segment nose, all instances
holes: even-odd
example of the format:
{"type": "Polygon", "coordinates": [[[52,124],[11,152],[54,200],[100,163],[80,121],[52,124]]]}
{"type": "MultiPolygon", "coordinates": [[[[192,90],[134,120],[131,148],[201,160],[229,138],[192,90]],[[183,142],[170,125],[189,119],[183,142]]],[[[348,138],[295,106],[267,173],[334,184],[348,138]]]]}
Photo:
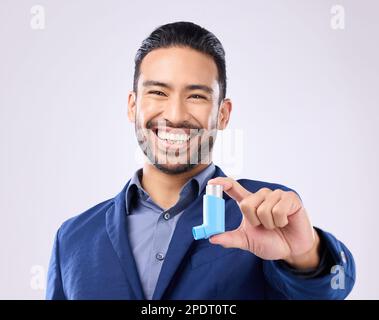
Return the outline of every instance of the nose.
{"type": "Polygon", "coordinates": [[[177,98],[171,100],[169,104],[166,107],[163,116],[166,120],[174,124],[175,125],[179,125],[184,122],[188,121],[191,117],[185,104],[181,99],[177,98]]]}

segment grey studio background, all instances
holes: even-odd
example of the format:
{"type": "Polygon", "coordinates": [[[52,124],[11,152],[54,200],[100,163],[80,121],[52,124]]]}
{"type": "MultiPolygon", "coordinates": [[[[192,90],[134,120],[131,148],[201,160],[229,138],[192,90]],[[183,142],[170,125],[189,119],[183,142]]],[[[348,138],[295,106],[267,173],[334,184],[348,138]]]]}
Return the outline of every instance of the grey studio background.
{"type": "MultiPolygon", "coordinates": [[[[234,103],[229,129],[238,133],[234,146],[243,145],[234,157],[220,155],[213,160],[232,176],[282,183],[298,191],[315,225],[332,232],[346,244],[355,256],[358,279],[349,299],[379,299],[378,265],[379,261],[378,199],[379,73],[378,15],[379,5],[377,1],[184,1],[98,1],[82,0],[50,1],[0,0],[0,164],[0,299],[43,299],[45,291],[44,284],[55,232],[63,221],[118,193],[141,163],[133,127],[128,121],[126,112],[128,91],[132,86],[134,54],[143,39],[156,27],[162,24],[182,20],[193,21],[213,31],[223,43],[227,54],[228,95],[234,103]],[[331,8],[339,4],[345,11],[344,28],[333,28],[331,8]],[[41,5],[45,14],[44,29],[34,29],[32,7],[41,5]]],[[[217,142],[215,152],[223,146],[217,142]]]]}

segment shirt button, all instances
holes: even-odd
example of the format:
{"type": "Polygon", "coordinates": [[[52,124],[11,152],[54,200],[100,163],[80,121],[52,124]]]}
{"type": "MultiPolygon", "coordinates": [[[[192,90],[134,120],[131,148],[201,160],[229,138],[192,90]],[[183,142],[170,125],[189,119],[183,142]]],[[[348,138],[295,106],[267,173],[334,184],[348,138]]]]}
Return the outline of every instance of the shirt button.
{"type": "Polygon", "coordinates": [[[167,211],[164,215],[164,219],[167,220],[171,219],[170,218],[170,213],[168,212],[167,211]]]}
{"type": "Polygon", "coordinates": [[[157,253],[156,255],[156,259],[160,261],[164,260],[165,257],[163,253],[157,253]]]}

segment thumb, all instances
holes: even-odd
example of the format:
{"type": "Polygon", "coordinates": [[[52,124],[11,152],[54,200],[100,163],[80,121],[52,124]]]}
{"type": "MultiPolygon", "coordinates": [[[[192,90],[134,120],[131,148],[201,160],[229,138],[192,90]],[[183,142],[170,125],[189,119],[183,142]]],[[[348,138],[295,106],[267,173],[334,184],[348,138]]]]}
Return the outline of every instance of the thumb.
{"type": "Polygon", "coordinates": [[[238,229],[230,231],[229,231],[219,234],[213,236],[209,238],[210,243],[217,245],[220,245],[226,248],[236,248],[245,249],[246,247],[246,239],[238,229]]]}

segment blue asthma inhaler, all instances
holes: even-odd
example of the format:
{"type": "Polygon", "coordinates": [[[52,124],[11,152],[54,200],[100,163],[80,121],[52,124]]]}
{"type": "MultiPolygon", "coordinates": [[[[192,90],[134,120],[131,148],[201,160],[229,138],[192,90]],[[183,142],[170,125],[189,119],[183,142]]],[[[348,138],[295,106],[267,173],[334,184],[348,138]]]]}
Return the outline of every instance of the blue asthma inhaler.
{"type": "Polygon", "coordinates": [[[206,193],[203,197],[203,225],[192,227],[192,232],[195,240],[206,239],[213,235],[225,232],[225,201],[223,198],[223,185],[206,185],[206,193]]]}

